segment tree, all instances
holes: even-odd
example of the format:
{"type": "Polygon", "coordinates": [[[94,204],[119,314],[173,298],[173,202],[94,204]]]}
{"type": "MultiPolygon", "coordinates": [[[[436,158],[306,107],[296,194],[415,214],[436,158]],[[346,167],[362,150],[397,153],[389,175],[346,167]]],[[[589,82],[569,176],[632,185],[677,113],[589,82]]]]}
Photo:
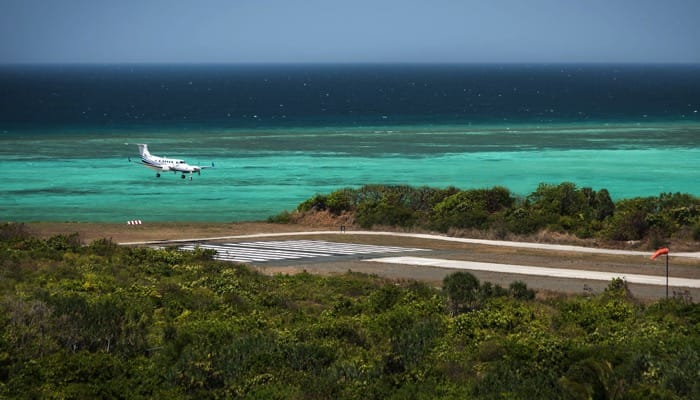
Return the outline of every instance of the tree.
{"type": "Polygon", "coordinates": [[[450,310],[453,314],[471,309],[476,306],[480,287],[479,281],[475,276],[470,273],[461,271],[450,274],[443,279],[443,291],[447,294],[450,310]]]}
{"type": "Polygon", "coordinates": [[[528,289],[526,284],[521,281],[513,281],[509,287],[509,291],[512,297],[516,299],[523,300],[531,300],[535,298],[535,293],[533,289],[528,289]]]}
{"type": "Polygon", "coordinates": [[[616,377],[610,362],[604,360],[589,358],[575,364],[571,366],[564,377],[560,378],[559,383],[566,393],[573,399],[608,399],[612,400],[621,398],[624,391],[624,382],[616,377]]]}
{"type": "Polygon", "coordinates": [[[326,206],[330,212],[336,215],[340,215],[344,211],[348,211],[353,207],[352,201],[353,191],[350,189],[343,189],[331,193],[326,199],[326,206]]]}
{"type": "Polygon", "coordinates": [[[595,214],[597,220],[602,221],[609,217],[613,215],[615,211],[615,205],[611,198],[609,193],[607,189],[603,188],[598,191],[595,196],[596,216],[595,214]]]}
{"type": "Polygon", "coordinates": [[[553,185],[541,183],[535,191],[528,198],[534,208],[539,210],[545,214],[556,216],[574,216],[581,212],[584,207],[585,199],[582,191],[577,189],[575,184],[570,182],[565,182],[558,185],[553,185]]]}
{"type": "Polygon", "coordinates": [[[651,198],[644,199],[640,198],[623,200],[616,205],[616,210],[614,215],[606,221],[606,226],[603,231],[605,236],[610,239],[619,241],[638,240],[644,238],[650,226],[648,217],[654,210],[654,200],[651,198]]]}

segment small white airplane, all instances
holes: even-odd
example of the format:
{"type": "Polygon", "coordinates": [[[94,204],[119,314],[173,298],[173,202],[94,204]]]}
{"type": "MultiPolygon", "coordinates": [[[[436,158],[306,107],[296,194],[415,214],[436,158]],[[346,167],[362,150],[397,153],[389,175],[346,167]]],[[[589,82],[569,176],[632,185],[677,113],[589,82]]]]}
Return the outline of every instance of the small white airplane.
{"type": "MultiPolygon", "coordinates": [[[[141,164],[148,168],[152,169],[156,171],[156,177],[160,177],[162,172],[172,171],[174,173],[181,173],[181,178],[185,178],[188,172],[190,176],[191,181],[193,172],[200,174],[202,169],[214,167],[214,163],[210,166],[195,166],[187,164],[184,160],[161,157],[150,154],[147,144],[137,144],[141,158],[141,164]]],[[[132,161],[130,157],[128,161],[132,161]]]]}

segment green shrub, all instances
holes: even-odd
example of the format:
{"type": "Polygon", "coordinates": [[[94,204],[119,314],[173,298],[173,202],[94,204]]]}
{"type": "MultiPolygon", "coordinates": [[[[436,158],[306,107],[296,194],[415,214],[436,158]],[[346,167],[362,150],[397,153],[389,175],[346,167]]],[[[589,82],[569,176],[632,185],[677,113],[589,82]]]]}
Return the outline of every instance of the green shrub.
{"type": "Polygon", "coordinates": [[[478,304],[480,284],[478,279],[471,273],[459,271],[448,275],[443,279],[443,291],[447,296],[450,306],[451,312],[455,313],[470,310],[478,304]]]}
{"type": "Polygon", "coordinates": [[[700,241],[700,220],[693,225],[692,230],[691,237],[692,235],[693,240],[698,241],[700,241]]]}
{"type": "Polygon", "coordinates": [[[306,212],[307,211],[322,211],[327,209],[327,196],[325,195],[317,194],[311,198],[306,200],[300,204],[297,208],[298,211],[306,212]]]}
{"type": "MultiPolygon", "coordinates": [[[[366,185],[356,189],[348,188],[335,191],[327,195],[317,194],[297,206],[297,211],[329,211],[337,215],[351,211],[362,228],[378,226],[416,227],[446,232],[452,229],[473,229],[490,232],[500,238],[506,238],[510,234],[532,234],[544,229],[570,233],[582,238],[598,237],[618,241],[637,241],[647,239],[653,243],[660,243],[673,236],[700,241],[700,198],[680,193],[663,193],[656,197],[623,199],[615,203],[606,189],[578,188],[572,182],[564,182],[556,185],[541,183],[536,190],[524,198],[515,198],[508,189],[498,186],[488,189],[476,189],[462,190],[452,187],[441,189],[425,187],[414,188],[406,185],[366,185]]],[[[286,222],[290,220],[288,213],[282,213],[268,220],[274,222],[286,222]]]]}
{"type": "Polygon", "coordinates": [[[345,211],[349,211],[353,209],[353,192],[350,188],[337,191],[333,192],[325,199],[325,204],[329,211],[337,215],[338,215],[345,211]]]}
{"type": "Polygon", "coordinates": [[[81,242],[80,237],[78,233],[67,235],[57,235],[53,236],[46,240],[47,245],[53,250],[64,251],[69,250],[73,251],[77,251],[81,246],[81,242]]]}
{"type": "Polygon", "coordinates": [[[267,222],[272,223],[284,224],[288,224],[292,222],[293,220],[293,214],[288,211],[285,210],[276,215],[268,217],[267,222]]]}
{"type": "Polygon", "coordinates": [[[307,274],[267,276],[241,265],[213,261],[196,252],[115,246],[110,240],[99,240],[76,251],[62,239],[53,239],[53,248],[37,238],[24,238],[15,243],[0,242],[0,254],[23,266],[3,275],[0,297],[0,398],[541,398],[699,398],[700,344],[698,333],[700,306],[688,298],[673,298],[645,305],[630,298],[623,280],[613,280],[604,294],[521,301],[532,297],[524,282],[513,282],[509,291],[461,271],[445,277],[442,293],[429,284],[393,281],[355,272],[331,277],[307,274]]]}
{"type": "Polygon", "coordinates": [[[0,242],[14,242],[23,241],[31,238],[32,236],[29,231],[25,224],[21,223],[8,222],[0,224],[0,242]]]}
{"type": "Polygon", "coordinates": [[[515,281],[510,284],[509,288],[509,292],[512,297],[519,300],[533,300],[535,297],[535,291],[531,289],[528,289],[526,284],[521,281],[515,281]]]}

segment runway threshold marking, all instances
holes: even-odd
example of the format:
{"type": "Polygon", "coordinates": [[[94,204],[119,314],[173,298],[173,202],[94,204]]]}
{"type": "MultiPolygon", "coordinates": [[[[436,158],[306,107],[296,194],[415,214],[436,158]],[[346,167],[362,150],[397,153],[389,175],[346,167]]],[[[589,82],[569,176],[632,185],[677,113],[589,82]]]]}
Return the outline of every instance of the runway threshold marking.
{"type": "MultiPolygon", "coordinates": [[[[483,271],[501,273],[551,277],[561,278],[582,279],[609,281],[615,278],[623,278],[626,282],[631,283],[650,285],[666,285],[666,276],[659,276],[632,274],[627,274],[571,269],[565,269],[529,266],[466,261],[428,258],[405,256],[399,257],[384,257],[365,260],[371,262],[434,267],[452,269],[483,271]]],[[[672,287],[695,288],[700,288],[700,279],[677,278],[669,277],[668,285],[672,287]]]]}
{"type": "Polygon", "coordinates": [[[279,241],[267,241],[245,242],[214,244],[189,244],[178,248],[182,250],[193,250],[197,248],[216,250],[215,259],[223,261],[242,262],[261,262],[310,258],[353,255],[418,251],[427,251],[426,249],[389,246],[385,246],[345,243],[314,240],[283,240],[279,241]]]}

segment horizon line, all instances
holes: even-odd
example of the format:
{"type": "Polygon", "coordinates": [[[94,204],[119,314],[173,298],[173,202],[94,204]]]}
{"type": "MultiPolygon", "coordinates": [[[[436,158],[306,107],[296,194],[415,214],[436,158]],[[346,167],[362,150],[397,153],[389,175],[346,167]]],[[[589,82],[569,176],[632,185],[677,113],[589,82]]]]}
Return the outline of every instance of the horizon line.
{"type": "Polygon", "coordinates": [[[36,62],[0,62],[0,67],[27,67],[50,66],[177,66],[403,66],[544,66],[700,66],[700,61],[575,61],[502,61],[498,62],[488,61],[212,61],[179,61],[175,62],[161,61],[118,61],[112,62],[90,61],[67,61],[63,62],[43,61],[36,62]]]}

